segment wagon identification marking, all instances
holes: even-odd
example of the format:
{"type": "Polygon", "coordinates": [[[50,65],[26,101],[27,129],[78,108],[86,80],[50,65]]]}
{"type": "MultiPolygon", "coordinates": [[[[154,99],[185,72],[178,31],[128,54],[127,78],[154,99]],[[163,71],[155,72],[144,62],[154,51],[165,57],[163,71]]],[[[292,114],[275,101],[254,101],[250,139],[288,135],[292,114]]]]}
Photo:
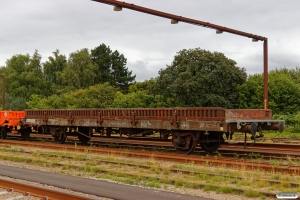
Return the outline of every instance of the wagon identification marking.
{"type": "Polygon", "coordinates": [[[140,123],[141,121],[141,125],[139,125],[143,128],[147,128],[152,126],[151,122],[148,120],[141,120],[140,123]]]}
{"type": "Polygon", "coordinates": [[[121,127],[130,127],[130,123],[126,121],[120,120],[111,120],[113,121],[109,121],[108,124],[112,125],[110,126],[121,127]]]}
{"type": "Polygon", "coordinates": [[[185,121],[181,121],[180,126],[182,129],[189,129],[190,127],[190,123],[185,121]]]}

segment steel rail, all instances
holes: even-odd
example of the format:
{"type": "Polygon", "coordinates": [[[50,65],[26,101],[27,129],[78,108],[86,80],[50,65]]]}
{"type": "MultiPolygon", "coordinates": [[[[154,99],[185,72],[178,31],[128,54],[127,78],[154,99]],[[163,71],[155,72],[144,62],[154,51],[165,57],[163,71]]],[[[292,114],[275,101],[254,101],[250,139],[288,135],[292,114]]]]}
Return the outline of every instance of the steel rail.
{"type": "Polygon", "coordinates": [[[233,29],[211,23],[193,19],[180,16],[171,14],[148,8],[127,3],[114,0],[91,0],[93,1],[119,7],[120,8],[125,8],[152,15],[153,15],[174,20],[177,22],[181,21],[187,23],[217,30],[217,31],[226,32],[254,39],[263,41],[263,55],[264,77],[264,109],[268,109],[268,39],[265,37],[233,29]]]}
{"type": "MultiPolygon", "coordinates": [[[[247,177],[235,176],[234,176],[223,174],[205,172],[191,171],[181,169],[172,167],[169,170],[174,173],[190,174],[195,175],[207,175],[217,177],[222,177],[238,179],[242,180],[246,178],[247,177]]],[[[125,162],[113,161],[109,160],[101,159],[101,163],[120,165],[126,165],[126,166],[142,168],[146,169],[150,169],[151,167],[150,165],[136,164],[137,163],[125,162]]],[[[259,182],[259,181],[263,181],[267,182],[271,184],[282,184],[280,183],[286,184],[290,184],[292,188],[293,187],[295,188],[300,187],[300,183],[291,182],[274,180],[268,179],[263,179],[253,178],[253,180],[259,182]]],[[[74,156],[56,155],[52,155],[52,157],[67,159],[72,160],[76,158],[74,156]]],[[[101,172],[108,173],[110,172],[110,170],[100,169],[101,172]]],[[[47,153],[43,153],[39,152],[39,155],[50,155],[47,153]]],[[[88,158],[82,158],[82,160],[87,161],[91,160],[88,158]]],[[[29,151],[27,152],[22,151],[24,152],[21,153],[31,154],[33,153],[29,151]]],[[[163,171],[164,168],[160,167],[157,168],[162,171],[163,171]]],[[[62,166],[65,164],[57,164],[62,166]]],[[[76,165],[71,167],[76,168],[76,165]]]]}
{"type": "Polygon", "coordinates": [[[216,157],[212,157],[192,155],[186,156],[188,155],[175,154],[156,152],[155,153],[148,151],[130,150],[116,149],[106,148],[78,146],[65,145],[49,143],[35,143],[23,141],[16,141],[2,140],[0,143],[6,144],[10,144],[14,145],[36,147],[43,148],[60,150],[77,151],[84,152],[87,150],[92,153],[124,155],[128,156],[146,158],[154,158],[158,160],[162,160],[183,163],[192,162],[196,164],[203,165],[211,164],[210,166],[223,166],[234,168],[234,169],[241,168],[249,170],[261,170],[275,172],[290,174],[300,175],[300,166],[291,165],[283,164],[279,164],[279,166],[273,166],[268,162],[256,162],[231,158],[216,157]]]}
{"type": "Polygon", "coordinates": [[[30,185],[21,183],[15,181],[11,181],[2,179],[0,179],[0,187],[5,188],[11,189],[11,187],[14,191],[24,193],[24,192],[29,193],[33,196],[40,197],[43,199],[60,200],[64,199],[81,200],[86,200],[91,199],[86,197],[85,197],[68,193],[65,193],[60,191],[44,188],[37,186],[30,185]]]}
{"type": "MultiPolygon", "coordinates": [[[[298,158],[300,157],[300,144],[292,144],[270,143],[257,143],[253,146],[248,147],[244,150],[244,143],[240,143],[230,144],[226,142],[219,147],[218,152],[220,153],[229,156],[228,154],[238,155],[242,153],[258,153],[262,156],[266,158],[271,156],[275,158],[284,158],[281,156],[289,156],[289,159],[298,158]]],[[[145,140],[145,138],[126,138],[120,139],[120,137],[92,137],[90,141],[93,145],[108,146],[108,148],[111,144],[126,148],[126,146],[121,145],[130,145],[129,148],[132,147],[136,148],[137,147],[147,149],[152,148],[156,146],[160,148],[156,150],[170,149],[175,150],[170,140],[164,140],[156,138],[152,138],[145,140]]],[[[52,136],[48,136],[37,134],[31,135],[38,138],[52,138],[52,136]]],[[[76,141],[78,137],[73,137],[69,136],[68,140],[76,141]]],[[[201,148],[197,148],[195,153],[199,153],[199,150],[202,151],[201,148]]],[[[240,155],[243,157],[249,157],[249,155],[240,155]]]]}

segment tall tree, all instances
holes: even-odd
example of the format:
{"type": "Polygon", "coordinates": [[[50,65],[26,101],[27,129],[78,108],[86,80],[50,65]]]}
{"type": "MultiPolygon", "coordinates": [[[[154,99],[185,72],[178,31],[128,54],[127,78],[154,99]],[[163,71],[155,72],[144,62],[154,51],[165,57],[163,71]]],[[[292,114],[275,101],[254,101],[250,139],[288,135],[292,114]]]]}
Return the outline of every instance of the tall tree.
{"type": "Polygon", "coordinates": [[[109,46],[104,45],[106,44],[102,44],[98,46],[91,50],[91,59],[93,63],[97,66],[97,70],[96,83],[101,83],[110,82],[111,70],[111,54],[112,52],[109,46]]]}
{"type": "Polygon", "coordinates": [[[32,57],[28,54],[24,55],[18,54],[20,55],[14,55],[11,59],[7,60],[5,68],[6,68],[5,72],[6,78],[6,90],[11,96],[20,97],[27,99],[33,94],[49,95],[50,91],[50,85],[46,81],[43,75],[41,64],[41,56],[36,49],[32,57]]]}
{"type": "Polygon", "coordinates": [[[116,87],[121,89],[121,91],[126,92],[128,91],[128,87],[134,82],[136,75],[132,76],[132,71],[128,71],[128,69],[126,66],[127,60],[124,56],[124,55],[119,53],[118,51],[114,51],[111,55],[111,79],[110,81],[111,85],[116,86],[116,87]]]}
{"type": "Polygon", "coordinates": [[[67,65],[62,71],[57,73],[60,82],[70,90],[83,89],[95,84],[95,82],[97,66],[92,63],[91,58],[89,52],[89,50],[85,48],[85,49],[71,53],[68,60],[67,65]]]}
{"type": "Polygon", "coordinates": [[[97,47],[91,50],[91,56],[92,62],[98,67],[97,72],[96,83],[103,83],[108,82],[113,86],[117,87],[118,88],[123,92],[127,92],[128,88],[134,81],[136,76],[132,75],[132,71],[129,71],[127,67],[126,68],[127,60],[122,53],[121,55],[116,49],[113,53],[109,46],[104,45],[106,44],[102,44],[97,47]]]}
{"type": "Polygon", "coordinates": [[[237,67],[235,61],[228,58],[223,54],[218,52],[212,52],[198,48],[188,50],[184,49],[178,52],[171,65],[166,68],[159,71],[159,75],[156,82],[156,92],[163,95],[167,99],[175,99],[176,106],[189,106],[210,107],[217,106],[229,108],[234,108],[238,97],[237,86],[243,84],[246,80],[247,75],[244,68],[237,67]]]}
{"type": "Polygon", "coordinates": [[[63,71],[64,69],[67,65],[67,59],[65,55],[62,55],[60,54],[58,48],[57,50],[53,52],[53,57],[51,56],[48,57],[48,61],[46,61],[43,65],[44,76],[48,82],[49,81],[51,84],[56,85],[60,85],[61,83],[60,81],[59,83],[58,73],[63,71]]]}

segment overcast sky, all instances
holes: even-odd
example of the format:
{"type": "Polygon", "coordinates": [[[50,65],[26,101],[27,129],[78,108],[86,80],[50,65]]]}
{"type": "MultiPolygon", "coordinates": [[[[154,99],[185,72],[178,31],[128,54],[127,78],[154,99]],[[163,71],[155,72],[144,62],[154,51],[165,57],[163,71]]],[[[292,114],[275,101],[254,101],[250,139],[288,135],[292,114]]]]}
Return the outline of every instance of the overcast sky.
{"type": "MultiPolygon", "coordinates": [[[[263,73],[263,41],[255,42],[248,38],[226,33],[216,35],[214,30],[180,22],[176,25],[172,25],[169,19],[162,18],[127,9],[120,12],[113,11],[113,6],[86,0],[53,0],[49,1],[43,0],[0,0],[0,66],[5,66],[6,60],[17,54],[33,54],[36,49],[43,56],[43,63],[57,49],[68,57],[70,53],[85,48],[92,49],[103,43],[109,46],[113,50],[117,50],[127,58],[127,66],[136,76],[136,81],[142,81],[158,76],[159,69],[164,68],[171,63],[177,52],[181,50],[199,47],[211,51],[218,51],[237,62],[237,66],[246,68],[248,74],[263,73]]],[[[300,16],[300,0],[294,0],[285,1],[279,0],[253,0],[249,1],[233,0],[133,0],[125,0],[125,2],[185,17],[207,22],[262,36],[268,38],[269,48],[269,70],[282,67],[293,68],[300,65],[300,27],[298,23],[300,16]]]]}

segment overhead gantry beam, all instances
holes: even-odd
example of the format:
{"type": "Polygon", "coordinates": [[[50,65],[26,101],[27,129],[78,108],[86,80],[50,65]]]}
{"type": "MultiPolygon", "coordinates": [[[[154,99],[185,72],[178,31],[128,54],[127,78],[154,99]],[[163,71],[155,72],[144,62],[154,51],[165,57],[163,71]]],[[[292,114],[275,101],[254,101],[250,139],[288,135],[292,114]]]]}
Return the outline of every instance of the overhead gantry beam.
{"type": "Polygon", "coordinates": [[[225,32],[246,37],[251,38],[253,42],[261,41],[265,42],[263,44],[263,54],[264,76],[264,109],[268,109],[268,39],[265,37],[241,31],[210,23],[184,17],[163,12],[131,4],[114,0],[91,0],[93,1],[110,5],[114,6],[114,10],[117,11],[121,11],[123,7],[129,9],[134,10],[140,12],[157,16],[165,18],[170,19],[172,24],[177,24],[178,22],[182,22],[200,26],[207,28],[215,29],[217,34],[219,34],[225,32]]]}

